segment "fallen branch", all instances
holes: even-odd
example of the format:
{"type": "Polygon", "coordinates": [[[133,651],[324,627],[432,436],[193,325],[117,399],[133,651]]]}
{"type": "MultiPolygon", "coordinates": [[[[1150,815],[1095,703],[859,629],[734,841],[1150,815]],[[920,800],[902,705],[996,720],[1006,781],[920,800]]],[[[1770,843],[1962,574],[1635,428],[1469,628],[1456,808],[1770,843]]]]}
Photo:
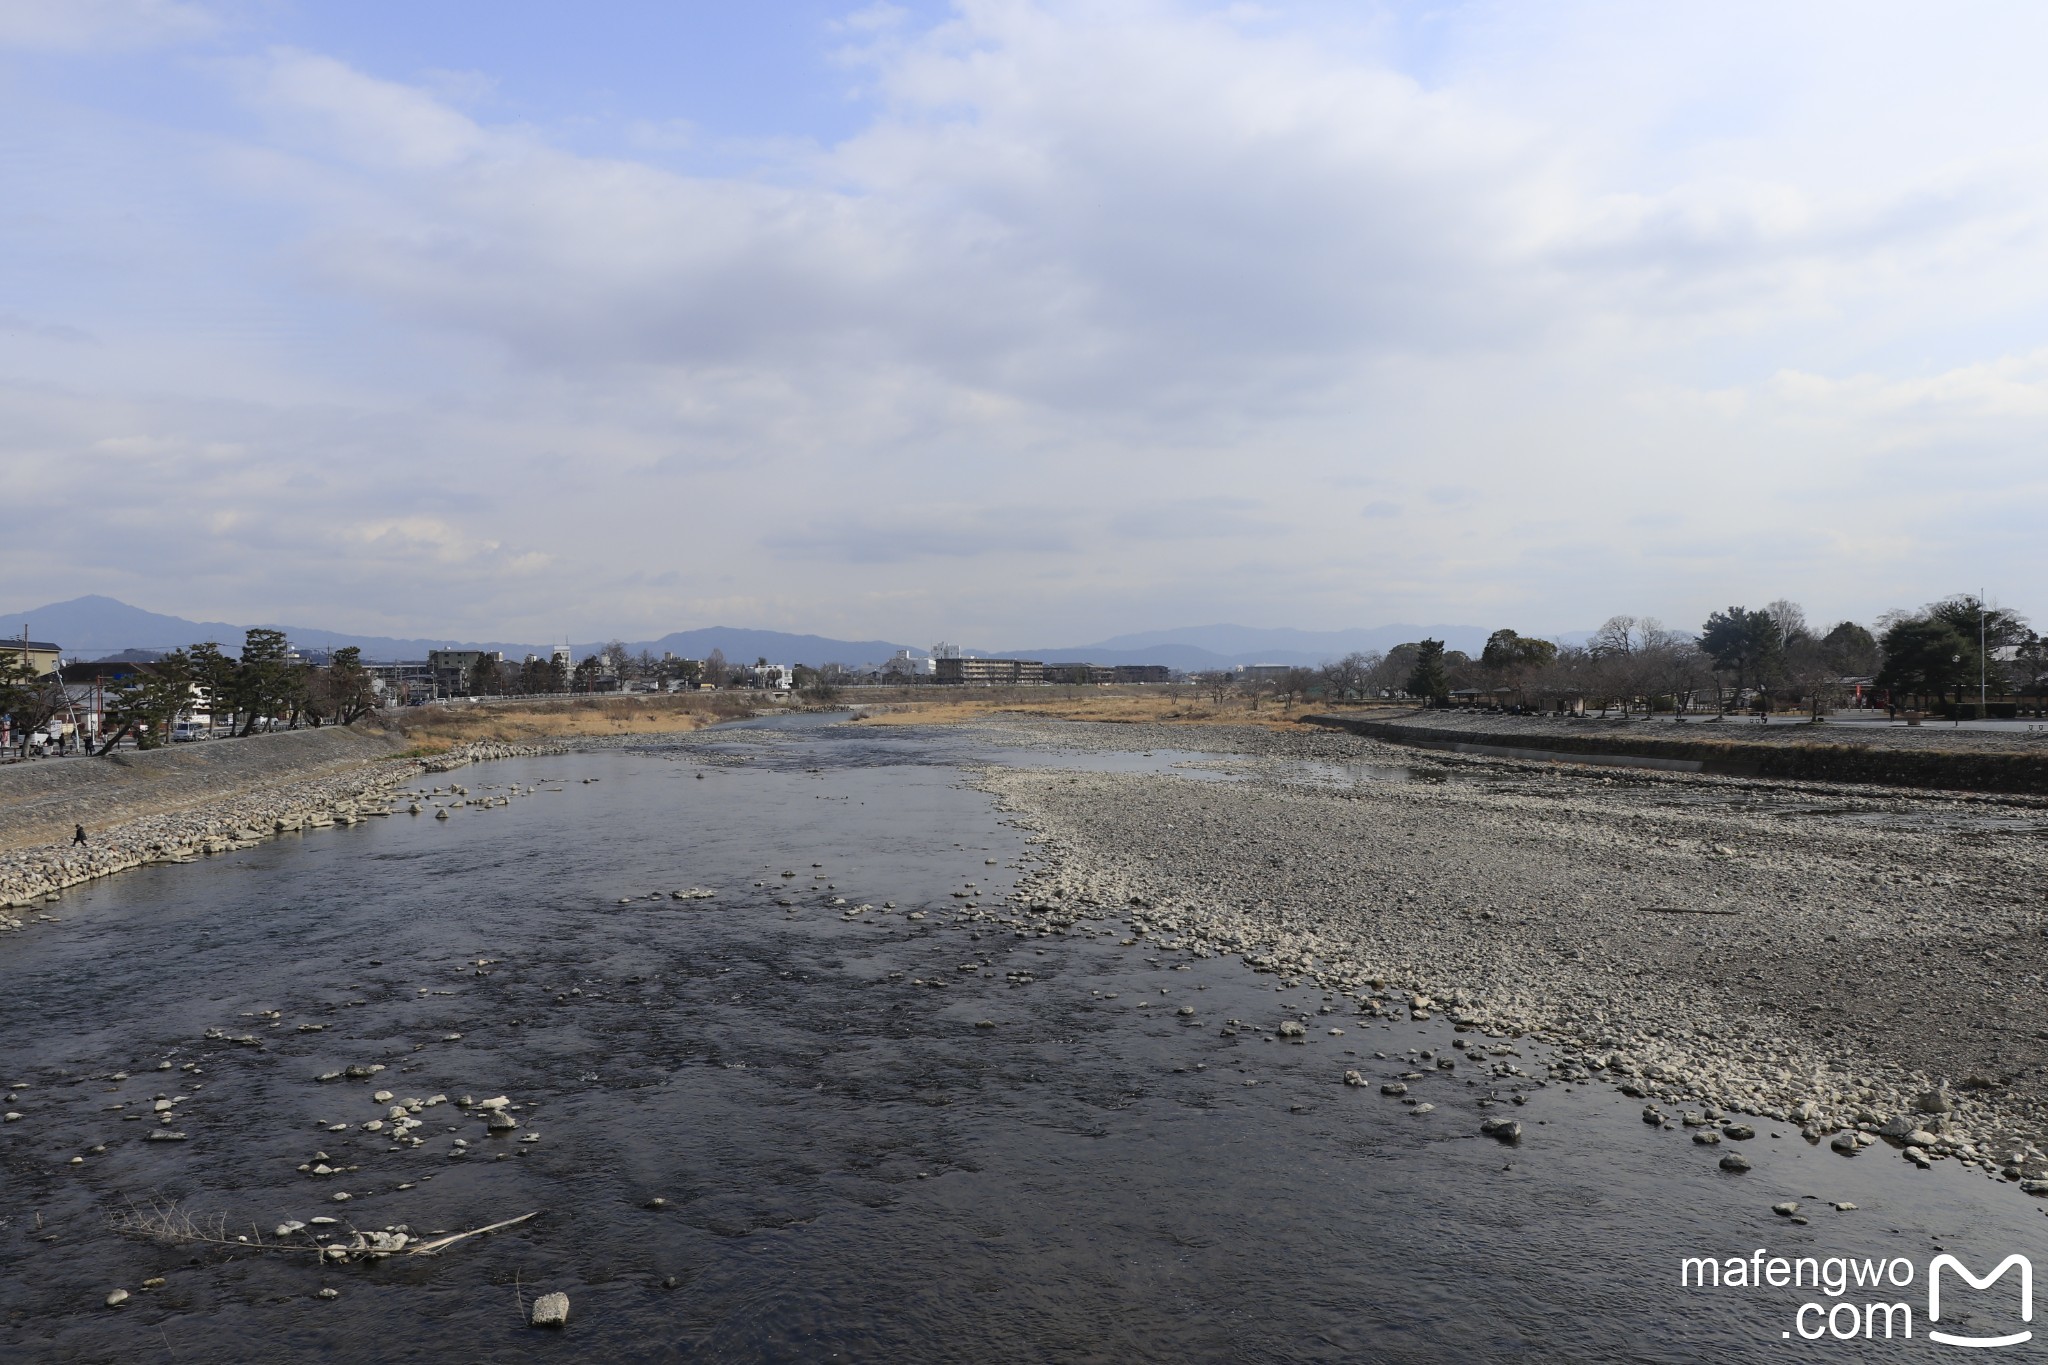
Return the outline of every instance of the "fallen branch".
{"type": "MultiPolygon", "coordinates": [[[[208,1220],[193,1217],[176,1202],[152,1198],[141,1206],[131,1200],[126,1211],[111,1218],[113,1229],[120,1234],[173,1245],[209,1245],[231,1250],[308,1254],[331,1260],[380,1259],[391,1256],[433,1256],[455,1243],[518,1225],[538,1216],[538,1211],[429,1241],[415,1241],[403,1233],[362,1230],[346,1225],[352,1243],[268,1240],[253,1225],[249,1236],[229,1234],[224,1214],[208,1220]]],[[[311,1229],[301,1229],[311,1239],[311,1229]]]]}
{"type": "Polygon", "coordinates": [[[450,1245],[468,1238],[483,1235],[525,1222],[538,1215],[539,1210],[473,1230],[447,1236],[433,1241],[410,1246],[402,1253],[408,1255],[433,1255],[450,1245]]]}

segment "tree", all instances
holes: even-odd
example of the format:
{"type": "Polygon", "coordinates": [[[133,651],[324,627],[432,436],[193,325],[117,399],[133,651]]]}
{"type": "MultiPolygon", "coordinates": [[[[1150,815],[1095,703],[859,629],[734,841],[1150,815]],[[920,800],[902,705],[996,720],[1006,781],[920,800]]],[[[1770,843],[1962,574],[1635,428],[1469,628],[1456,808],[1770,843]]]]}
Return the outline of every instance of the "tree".
{"type": "Polygon", "coordinates": [[[1780,648],[1785,649],[1810,635],[1803,610],[1797,603],[1781,598],[1768,603],[1764,609],[1777,631],[1780,648]]]}
{"type": "Polygon", "coordinates": [[[2029,633],[2024,617],[2007,610],[1989,607],[1973,595],[1960,595],[1927,606],[1925,617],[1949,624],[1967,645],[1962,667],[1963,677],[1957,700],[1961,701],[1961,691],[1975,686],[1981,678],[1992,692],[2003,693],[2008,685],[2000,655],[2024,642],[2029,633]]]}
{"type": "Polygon", "coordinates": [[[283,632],[261,628],[248,629],[230,692],[237,711],[243,714],[241,734],[245,736],[253,731],[258,721],[281,716],[289,709],[294,686],[288,643],[283,632]]]}
{"type": "Polygon", "coordinates": [[[193,645],[187,653],[192,679],[216,724],[220,722],[221,714],[225,710],[228,730],[234,731],[238,707],[238,686],[239,666],[236,660],[226,655],[217,642],[208,641],[193,645]]]}
{"type": "Polygon", "coordinates": [[[1820,641],[1822,652],[1829,664],[1840,676],[1873,677],[1881,666],[1881,657],[1877,640],[1869,630],[1854,622],[1845,620],[1834,625],[1820,641]]]}
{"type": "Polygon", "coordinates": [[[2048,639],[2029,630],[2025,639],[2015,648],[2015,656],[2010,669],[2012,684],[2020,694],[2039,698],[2048,691],[2048,639]]]}
{"type": "Polygon", "coordinates": [[[1480,664],[1490,676],[1491,686],[1497,691],[1524,692],[1531,677],[1553,667],[1559,649],[1552,641],[1522,636],[1513,629],[1503,628],[1492,633],[1481,654],[1480,664]]]}
{"type": "Polygon", "coordinates": [[[1739,694],[1747,685],[1766,690],[1775,671],[1783,646],[1782,621],[1768,610],[1748,610],[1738,605],[1710,615],[1699,639],[1699,648],[1713,660],[1718,669],[1735,673],[1735,689],[1739,694]]]}
{"type": "Polygon", "coordinates": [[[1882,644],[1886,658],[1876,684],[1891,691],[1895,696],[1943,696],[1951,687],[1959,690],[1974,679],[1974,668],[1965,666],[1974,658],[1974,641],[1967,641],[1950,622],[1929,616],[1896,621],[1885,633],[1882,644]]]}
{"type": "Polygon", "coordinates": [[[1278,681],[1278,688],[1282,698],[1290,702],[1307,697],[1320,680],[1320,675],[1316,670],[1300,667],[1287,669],[1278,681]]]}
{"type": "Polygon", "coordinates": [[[38,673],[19,650],[0,654],[0,713],[8,716],[21,744],[26,745],[29,733],[44,727],[67,703],[61,681],[56,673],[38,673]]]}
{"type": "Polygon", "coordinates": [[[505,683],[499,661],[491,652],[483,652],[471,667],[468,682],[470,695],[485,696],[499,695],[504,689],[505,683]]]}
{"type": "Polygon", "coordinates": [[[1784,677],[1796,694],[1807,699],[1811,717],[1816,722],[1822,721],[1825,712],[1838,706],[1843,691],[1841,670],[1835,666],[1823,641],[1803,632],[1794,639],[1784,653],[1784,677]]]}
{"type": "Polygon", "coordinates": [[[1420,645],[1411,642],[1398,645],[1387,652],[1373,671],[1368,683],[1370,689],[1384,693],[1406,692],[1408,679],[1413,675],[1420,652],[1420,645]]]}
{"type": "Polygon", "coordinates": [[[721,649],[714,648],[705,659],[702,672],[704,681],[714,688],[725,687],[731,678],[731,667],[721,649]]]}
{"type": "Polygon", "coordinates": [[[361,662],[359,647],[350,646],[336,649],[327,668],[314,670],[306,683],[306,712],[315,728],[329,719],[344,726],[352,725],[376,706],[377,695],[373,678],[361,662]]]}
{"type": "Polygon", "coordinates": [[[122,688],[109,697],[106,710],[107,732],[103,740],[101,755],[111,755],[122,738],[134,736],[138,748],[153,749],[167,742],[179,715],[189,708],[193,699],[193,677],[189,656],[180,649],[136,670],[122,688]]]}
{"type": "Polygon", "coordinates": [[[590,693],[596,691],[598,682],[603,673],[603,666],[600,656],[592,655],[587,657],[575,666],[573,677],[573,688],[577,693],[590,693]]]}
{"type": "Polygon", "coordinates": [[[1440,640],[1426,639],[1417,643],[1414,666],[1405,683],[1403,690],[1434,705],[1443,705],[1448,699],[1450,685],[1445,667],[1444,642],[1440,640]]]}
{"type": "Polygon", "coordinates": [[[1333,700],[1341,700],[1350,696],[1364,696],[1370,685],[1373,673],[1385,657],[1377,653],[1367,653],[1354,651],[1333,662],[1324,664],[1321,670],[1323,681],[1333,700]]]}

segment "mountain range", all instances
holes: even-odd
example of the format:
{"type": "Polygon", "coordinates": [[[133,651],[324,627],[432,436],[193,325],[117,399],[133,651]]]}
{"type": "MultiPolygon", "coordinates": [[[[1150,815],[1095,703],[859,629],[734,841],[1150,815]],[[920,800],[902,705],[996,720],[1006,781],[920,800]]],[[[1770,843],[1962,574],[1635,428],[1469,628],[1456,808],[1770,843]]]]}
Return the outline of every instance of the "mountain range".
{"type": "MultiPolygon", "coordinates": [[[[1392,625],[1365,629],[1314,631],[1223,624],[1120,635],[1090,644],[998,650],[963,648],[970,655],[1116,664],[1162,664],[1188,673],[1251,664],[1313,666],[1355,651],[1373,651],[1425,637],[1445,639],[1448,647],[1478,653],[1489,631],[1479,627],[1452,625],[1392,625]]],[[[92,595],[0,616],[0,633],[18,636],[24,626],[31,638],[58,644],[68,657],[101,658],[122,651],[164,651],[212,639],[231,650],[240,643],[245,627],[223,622],[201,622],[141,609],[109,597],[92,595]]],[[[765,657],[779,663],[874,665],[907,646],[883,640],[850,641],[815,635],[726,627],[710,627],[672,633],[655,640],[627,642],[629,650],[701,659],[717,648],[735,662],[765,657]]],[[[331,649],[354,644],[371,660],[419,659],[437,647],[499,650],[515,661],[530,653],[546,656],[551,646],[526,642],[388,637],[262,622],[281,631],[300,648],[331,649]]],[[[600,647],[599,641],[572,645],[579,659],[600,647]]]]}

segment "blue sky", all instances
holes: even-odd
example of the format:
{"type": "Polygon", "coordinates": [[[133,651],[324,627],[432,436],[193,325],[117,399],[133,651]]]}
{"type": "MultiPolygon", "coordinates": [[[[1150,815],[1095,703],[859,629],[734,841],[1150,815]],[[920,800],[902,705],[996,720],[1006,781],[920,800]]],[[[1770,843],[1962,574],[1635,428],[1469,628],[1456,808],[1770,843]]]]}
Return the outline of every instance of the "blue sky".
{"type": "Polygon", "coordinates": [[[1691,626],[1712,607],[1792,596],[1817,619],[1858,618],[1978,586],[2039,617],[2048,425],[2048,98],[2031,68],[2048,16],[2026,5],[1229,4],[1142,0],[850,4],[287,3],[283,0],[0,0],[0,474],[11,492],[49,505],[0,536],[0,610],[95,590],[198,619],[293,619],[382,634],[643,636],[717,622],[875,637],[1055,641],[1222,619],[1316,629],[1420,619],[1567,631],[1622,611],[1691,626]]]}

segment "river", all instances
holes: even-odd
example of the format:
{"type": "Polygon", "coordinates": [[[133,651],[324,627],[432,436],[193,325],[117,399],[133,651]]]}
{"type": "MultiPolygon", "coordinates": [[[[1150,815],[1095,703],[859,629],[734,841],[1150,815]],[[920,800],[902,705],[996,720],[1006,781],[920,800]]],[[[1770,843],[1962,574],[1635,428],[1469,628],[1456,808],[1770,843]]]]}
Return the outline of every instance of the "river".
{"type": "MultiPolygon", "coordinates": [[[[977,1361],[1748,1360],[1799,1347],[1794,1310],[1819,1290],[1680,1288],[1683,1256],[1905,1257],[1920,1278],[1877,1296],[1913,1306],[1915,1342],[1817,1342],[1835,1360],[1925,1354],[1926,1264],[1945,1249],[1981,1272],[2009,1252],[2044,1255],[2041,1202],[1944,1162],[1918,1173],[1878,1148],[1850,1161],[1763,1120],[1744,1175],[1722,1173],[1612,1090],[1544,1084],[1541,1048],[1429,1023],[1356,1018],[1337,1000],[1224,960],[1125,944],[1117,921],[1051,934],[991,920],[1035,849],[970,782],[975,762],[1116,764],[1170,781],[1230,781],[1228,770],[1175,767],[1186,758],[984,751],[941,730],[859,730],[794,717],[629,748],[495,763],[420,782],[511,801],[313,831],[188,865],[147,868],[67,893],[47,925],[0,942],[0,1077],[12,1119],[0,1134],[0,1351],[34,1361],[511,1359],[977,1361]],[[428,1256],[326,1266],[310,1254],[156,1243],[117,1232],[114,1220],[151,1202],[265,1241],[287,1220],[432,1234],[539,1216],[428,1256]],[[524,1308],[550,1290],[571,1296],[565,1333],[528,1328],[524,1308]],[[463,1098],[506,1097],[518,1127],[493,1136],[463,1098]],[[440,1094],[413,1114],[417,1147],[361,1125],[440,1094]],[[1312,1021],[1301,1043],[1272,1038],[1283,1010],[1312,1021]],[[1517,1145],[1480,1136],[1482,1119],[1520,1121],[1517,1145]],[[1405,1075],[1411,1104],[1380,1093],[1405,1075]]],[[[1987,1332],[2010,1315],[2009,1292],[1971,1306],[1953,1289],[1941,1326],[1987,1332]]]]}

